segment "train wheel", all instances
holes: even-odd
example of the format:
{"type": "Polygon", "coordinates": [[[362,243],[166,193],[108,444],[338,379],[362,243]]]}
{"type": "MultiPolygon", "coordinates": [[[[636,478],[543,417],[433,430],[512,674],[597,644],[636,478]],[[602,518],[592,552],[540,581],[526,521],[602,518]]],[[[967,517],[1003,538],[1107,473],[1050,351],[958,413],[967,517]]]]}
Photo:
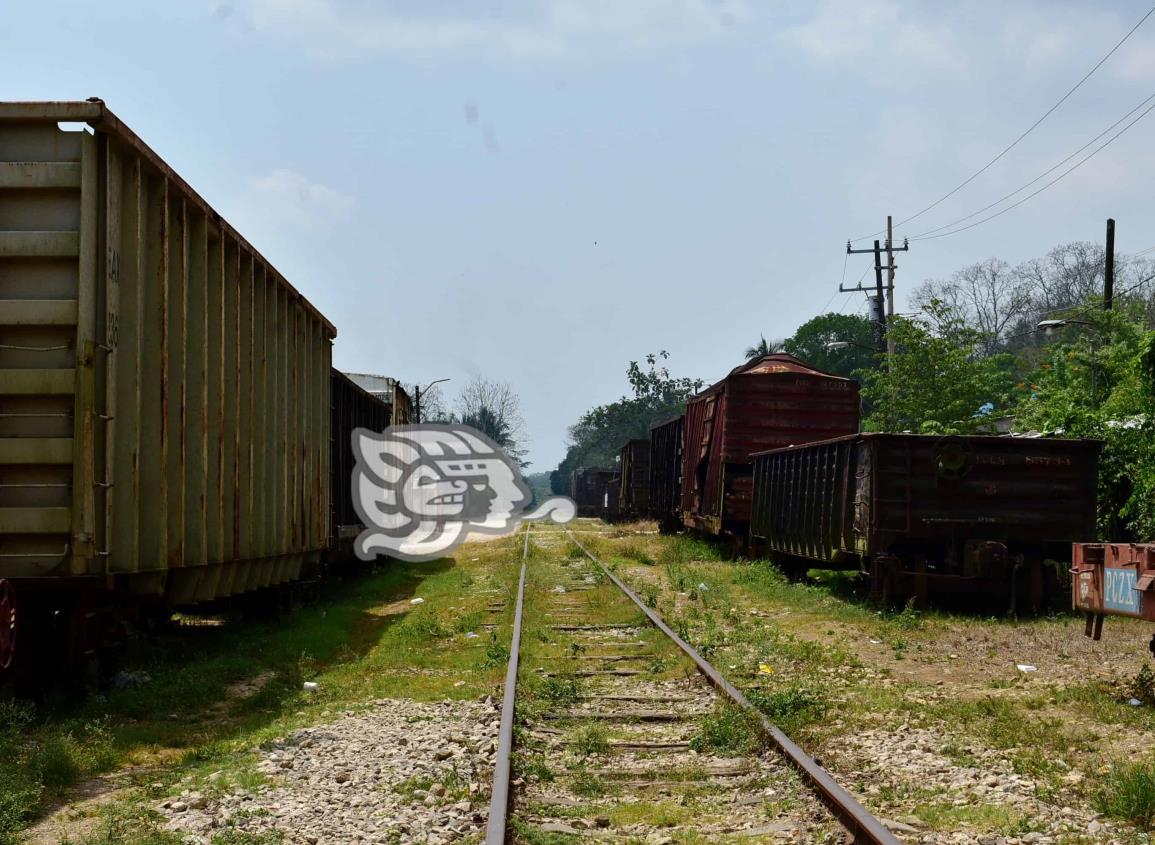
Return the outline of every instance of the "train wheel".
{"type": "Polygon", "coordinates": [[[0,670],[5,670],[11,667],[14,660],[16,651],[17,617],[14,591],[12,586],[7,580],[0,578],[0,670]]]}

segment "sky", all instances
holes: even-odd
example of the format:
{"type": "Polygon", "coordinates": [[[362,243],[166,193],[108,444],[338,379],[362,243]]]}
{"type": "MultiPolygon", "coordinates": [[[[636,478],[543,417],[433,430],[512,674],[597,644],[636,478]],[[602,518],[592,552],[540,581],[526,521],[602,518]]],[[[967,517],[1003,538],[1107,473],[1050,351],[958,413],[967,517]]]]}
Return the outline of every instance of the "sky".
{"type": "MultiPolygon", "coordinates": [[[[796,3],[746,0],[189,0],[180,2],[0,2],[0,100],[102,98],[338,327],[333,360],[339,369],[392,375],[410,383],[449,377],[449,394],[475,374],[511,384],[521,398],[533,471],[550,470],[564,455],[567,428],[586,410],[624,395],[628,362],[665,349],[672,374],[717,380],[762,336],[778,339],[824,311],[865,312],[862,295],[838,295],[871,267],[868,256],[845,256],[845,243],[917,212],[973,174],[1042,115],[1149,10],[1148,2],[817,0],[796,3]]],[[[994,255],[1016,264],[1071,240],[1102,240],[1107,216],[1117,219],[1117,249],[1126,255],[1155,245],[1155,118],[1152,114],[1049,190],[996,220],[950,237],[916,242],[898,259],[897,303],[920,282],[994,255]]],[[[896,232],[912,236],[974,212],[1059,162],[1155,92],[1154,15],[1079,90],[999,162],[948,200],[896,232]]]]}

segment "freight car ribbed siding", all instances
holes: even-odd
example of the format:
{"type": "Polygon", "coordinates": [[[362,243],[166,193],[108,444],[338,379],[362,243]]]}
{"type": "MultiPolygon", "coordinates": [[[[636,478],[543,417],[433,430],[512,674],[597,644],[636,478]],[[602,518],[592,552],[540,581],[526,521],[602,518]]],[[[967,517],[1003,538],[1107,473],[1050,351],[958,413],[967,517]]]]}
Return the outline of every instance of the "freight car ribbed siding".
{"type": "Polygon", "coordinates": [[[331,492],[332,502],[331,535],[336,546],[334,552],[340,556],[348,556],[352,542],[363,527],[353,504],[352,479],[356,461],[352,446],[352,433],[355,428],[366,428],[379,433],[391,424],[395,403],[385,401],[362,389],[343,373],[334,369],[331,373],[331,463],[332,469],[331,492]]]}
{"type": "Polygon", "coordinates": [[[954,437],[893,434],[863,434],[754,455],[754,500],[750,535],[767,550],[803,558],[822,568],[860,567],[872,573],[884,557],[904,573],[923,568],[929,577],[1005,579],[1018,555],[1025,567],[1038,567],[1044,558],[1066,561],[1072,541],[1094,537],[1099,441],[976,436],[954,437]]]}
{"type": "Polygon", "coordinates": [[[685,419],[684,415],[653,425],[650,430],[650,494],[649,515],[658,521],[661,529],[667,531],[674,529],[680,522],[682,455],[685,419]]]}
{"type": "Polygon", "coordinates": [[[621,476],[614,476],[606,482],[603,498],[603,505],[601,513],[602,518],[608,522],[613,522],[621,518],[620,502],[622,482],[621,476]]]}
{"type": "Polygon", "coordinates": [[[858,385],[851,380],[823,373],[785,353],[769,355],[736,368],[727,377],[691,399],[687,405],[682,480],[682,511],[687,525],[714,533],[725,530],[744,535],[750,516],[752,493],[750,455],[755,452],[830,438],[857,432],[859,424],[858,385]]]}
{"type": "Polygon", "coordinates": [[[620,518],[640,518],[648,515],[649,497],[649,483],[650,440],[644,439],[635,439],[627,442],[620,454],[621,478],[618,509],[620,518]]]}
{"type": "Polygon", "coordinates": [[[77,103],[0,103],[0,344],[0,576],[33,587],[68,577],[93,578],[120,591],[160,595],[177,604],[206,600],[292,579],[327,546],[329,529],[329,377],[333,327],[160,158],[98,101],[77,103]],[[86,121],[94,131],[62,131],[59,121],[86,121]]]}

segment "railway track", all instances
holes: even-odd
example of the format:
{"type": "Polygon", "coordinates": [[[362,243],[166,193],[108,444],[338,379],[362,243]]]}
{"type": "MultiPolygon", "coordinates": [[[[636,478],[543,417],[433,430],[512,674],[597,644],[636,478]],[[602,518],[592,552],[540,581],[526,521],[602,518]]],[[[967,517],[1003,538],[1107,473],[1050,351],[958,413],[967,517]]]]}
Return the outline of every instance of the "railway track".
{"type": "Polygon", "coordinates": [[[812,842],[898,845],[898,840],[811,758],[753,708],[741,694],[600,561],[571,531],[537,527],[525,534],[486,843],[566,841],[567,835],[617,842],[812,842]]]}

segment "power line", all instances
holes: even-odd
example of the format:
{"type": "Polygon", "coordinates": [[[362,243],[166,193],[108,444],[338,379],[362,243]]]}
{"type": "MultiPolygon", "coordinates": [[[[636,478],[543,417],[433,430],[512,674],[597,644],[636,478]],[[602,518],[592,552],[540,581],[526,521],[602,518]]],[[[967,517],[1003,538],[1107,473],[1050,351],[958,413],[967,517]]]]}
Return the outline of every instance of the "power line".
{"type": "Polygon", "coordinates": [[[1091,146],[1130,117],[1155,98],[1154,92],[1136,106],[1077,150],[1030,181],[986,206],[964,217],[930,230],[911,236],[914,240],[921,239],[969,220],[991,209],[1025,190],[1062,166],[1091,146]]]}
{"type": "Polygon", "coordinates": [[[1155,110],[1155,104],[1152,104],[1117,133],[1082,159],[1055,178],[1027,196],[993,214],[962,227],[938,234],[912,238],[912,240],[929,240],[945,237],[963,232],[996,218],[1020,206],[1058,182],[1092,158],[1116,140],[1153,110],[1155,110]]]}
{"type": "MultiPolygon", "coordinates": [[[[954,188],[921,210],[901,221],[896,225],[901,226],[919,217],[936,207],[959,191],[991,167],[1015,147],[1054,112],[1098,70],[1134,33],[1155,11],[1154,5],[1085,75],[1025,131],[982,167],[954,188]]],[[[862,240],[878,236],[882,231],[862,236],[851,240],[862,240]]]]}

